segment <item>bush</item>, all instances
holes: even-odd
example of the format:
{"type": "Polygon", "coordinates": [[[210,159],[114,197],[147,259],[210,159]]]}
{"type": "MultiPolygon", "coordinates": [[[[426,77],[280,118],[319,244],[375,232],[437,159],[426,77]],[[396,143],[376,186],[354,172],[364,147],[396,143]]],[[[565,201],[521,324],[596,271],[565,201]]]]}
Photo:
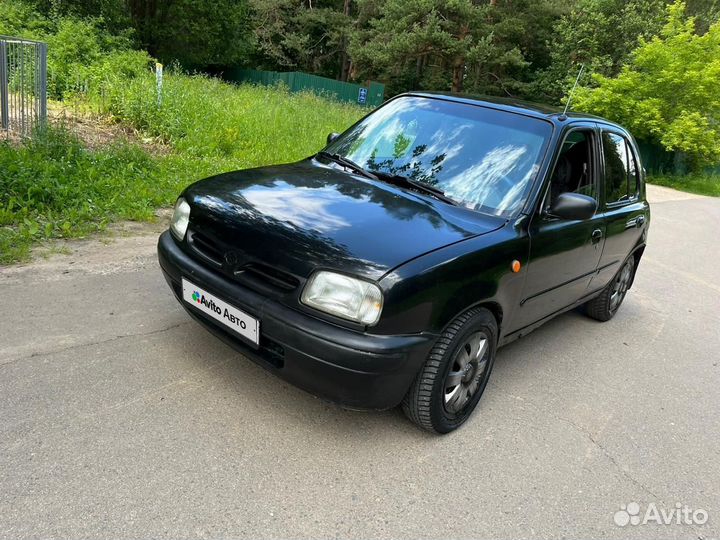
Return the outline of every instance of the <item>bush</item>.
{"type": "Polygon", "coordinates": [[[162,169],[146,152],[134,145],[119,143],[97,152],[87,151],[74,136],[61,128],[47,128],[37,132],[21,146],[15,148],[6,142],[0,144],[0,264],[27,257],[31,242],[48,238],[80,236],[102,228],[112,219],[150,219],[154,208],[167,203],[167,186],[157,180],[162,169]]]}
{"type": "Polygon", "coordinates": [[[71,17],[66,17],[59,20],[55,31],[47,36],[48,46],[48,90],[50,96],[59,99],[71,94],[97,92],[109,81],[134,77],[148,70],[153,59],[144,51],[131,50],[131,41],[125,36],[111,36],[102,30],[102,19],[79,19],[71,17]]]}
{"type": "Polygon", "coordinates": [[[0,35],[19,36],[29,38],[37,38],[47,34],[51,25],[50,21],[38,13],[29,5],[23,2],[16,0],[0,0],[0,35]]]}

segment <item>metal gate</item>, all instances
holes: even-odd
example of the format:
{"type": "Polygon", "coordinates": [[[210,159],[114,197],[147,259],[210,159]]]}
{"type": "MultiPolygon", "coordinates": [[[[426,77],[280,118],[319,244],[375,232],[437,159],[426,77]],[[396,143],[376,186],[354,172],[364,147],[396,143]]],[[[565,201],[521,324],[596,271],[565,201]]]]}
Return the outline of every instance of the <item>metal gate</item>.
{"type": "Polygon", "coordinates": [[[29,136],[35,127],[46,120],[47,114],[47,44],[31,40],[4,36],[0,36],[0,128],[8,137],[11,132],[23,136],[29,136]]]}

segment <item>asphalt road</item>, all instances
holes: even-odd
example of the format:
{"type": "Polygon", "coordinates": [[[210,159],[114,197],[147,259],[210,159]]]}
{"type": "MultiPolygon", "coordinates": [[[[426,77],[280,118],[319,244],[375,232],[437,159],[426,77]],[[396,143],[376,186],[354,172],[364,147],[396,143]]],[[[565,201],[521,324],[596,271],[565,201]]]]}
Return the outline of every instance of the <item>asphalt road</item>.
{"type": "Polygon", "coordinates": [[[614,321],[602,324],[570,312],[500,351],[489,387],[473,417],[459,432],[440,438],[417,430],[397,411],[365,413],[342,411],[280,381],[226,347],[186,316],[170,294],[154,259],[154,235],[120,236],[110,244],[96,241],[72,244],[72,255],[56,255],[27,266],[1,269],[0,356],[0,537],[133,538],[155,537],[336,538],[478,538],[501,537],[720,538],[720,289],[718,271],[720,200],[691,197],[667,190],[653,189],[651,237],[634,287],[614,321]],[[651,503],[667,513],[679,504],[707,512],[707,523],[615,525],[614,514],[631,501],[639,504],[641,519],[651,503]]]}

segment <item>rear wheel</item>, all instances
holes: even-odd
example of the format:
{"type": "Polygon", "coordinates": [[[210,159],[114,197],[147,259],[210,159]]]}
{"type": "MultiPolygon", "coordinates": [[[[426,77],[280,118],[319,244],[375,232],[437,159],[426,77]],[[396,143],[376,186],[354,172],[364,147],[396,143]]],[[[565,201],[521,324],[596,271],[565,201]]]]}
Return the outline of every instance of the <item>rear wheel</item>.
{"type": "Polygon", "coordinates": [[[603,291],[600,295],[585,304],[585,310],[588,316],[602,322],[610,320],[616,313],[623,301],[632,282],[635,265],[635,260],[634,256],[630,256],[626,261],[616,276],[603,291]]]}
{"type": "Polygon", "coordinates": [[[439,338],[403,401],[403,409],[408,418],[422,428],[439,433],[447,433],[459,427],[470,415],[476,406],[487,384],[494,361],[497,341],[497,324],[491,312],[483,308],[475,308],[456,318],[439,338]]]}

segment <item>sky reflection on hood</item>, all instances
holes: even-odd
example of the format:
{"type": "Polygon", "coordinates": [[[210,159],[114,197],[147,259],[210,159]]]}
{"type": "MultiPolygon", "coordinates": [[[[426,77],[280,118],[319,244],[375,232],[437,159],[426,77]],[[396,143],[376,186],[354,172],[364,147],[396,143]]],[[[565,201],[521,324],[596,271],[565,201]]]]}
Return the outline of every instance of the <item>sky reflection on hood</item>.
{"type": "Polygon", "coordinates": [[[343,212],[334,213],[331,209],[335,205],[359,204],[368,203],[369,197],[350,197],[339,192],[336,185],[327,185],[315,188],[293,186],[284,181],[277,180],[270,186],[256,185],[244,190],[242,195],[249,202],[264,216],[281,222],[289,226],[303,230],[314,230],[321,233],[327,233],[351,226],[350,222],[343,217],[343,212]]]}

